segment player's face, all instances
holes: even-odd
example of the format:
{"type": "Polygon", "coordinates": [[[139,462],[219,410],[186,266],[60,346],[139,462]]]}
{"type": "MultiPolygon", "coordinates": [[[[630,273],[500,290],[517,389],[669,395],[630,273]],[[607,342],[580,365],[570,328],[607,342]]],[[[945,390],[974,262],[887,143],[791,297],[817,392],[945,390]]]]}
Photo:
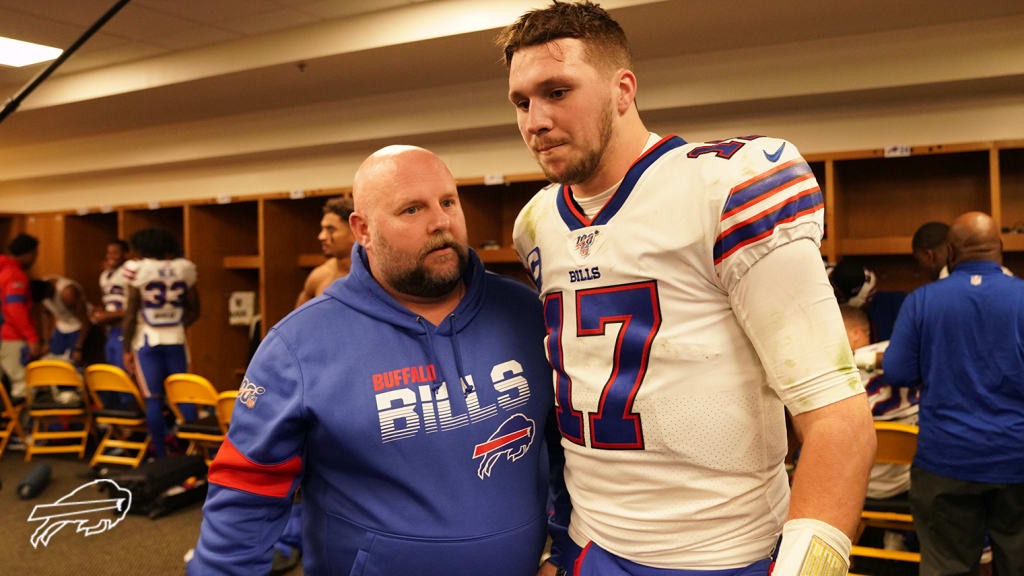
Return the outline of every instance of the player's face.
{"type": "Polygon", "coordinates": [[[396,177],[391,192],[381,199],[374,212],[373,222],[370,228],[370,243],[365,247],[376,263],[381,276],[377,280],[404,294],[426,298],[442,297],[453,291],[461,281],[468,257],[466,224],[455,184],[448,173],[440,173],[436,170],[404,170],[396,177]]]}
{"type": "Polygon", "coordinates": [[[107,269],[115,269],[121,265],[125,260],[127,255],[119,244],[107,244],[104,262],[104,267],[107,269]]]}
{"type": "Polygon", "coordinates": [[[615,106],[612,76],[602,72],[586,61],[584,43],[576,39],[560,39],[546,44],[518,49],[512,58],[509,76],[509,97],[516,109],[518,127],[525,142],[549,180],[565,184],[574,184],[588,181],[599,169],[606,148],[612,136],[615,106]]]}
{"type": "Polygon", "coordinates": [[[321,228],[318,236],[323,254],[328,258],[335,257],[343,257],[348,255],[351,250],[354,240],[350,229],[348,223],[343,221],[337,214],[331,213],[327,213],[323,217],[320,223],[321,228]]]}

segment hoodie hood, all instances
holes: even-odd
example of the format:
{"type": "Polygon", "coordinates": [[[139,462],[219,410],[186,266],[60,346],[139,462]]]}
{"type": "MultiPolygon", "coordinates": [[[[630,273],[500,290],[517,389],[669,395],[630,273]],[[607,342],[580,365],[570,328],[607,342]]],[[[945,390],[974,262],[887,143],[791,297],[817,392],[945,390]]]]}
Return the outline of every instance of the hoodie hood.
{"type": "Polygon", "coordinates": [[[370,272],[365,249],[357,242],[352,249],[350,270],[347,276],[334,282],[325,290],[324,295],[334,298],[368,316],[415,334],[424,334],[427,329],[441,336],[451,336],[453,325],[455,332],[462,331],[472,320],[484,304],[484,267],[473,249],[468,249],[468,264],[464,274],[466,292],[454,311],[436,328],[400,303],[384,290],[370,272]]]}

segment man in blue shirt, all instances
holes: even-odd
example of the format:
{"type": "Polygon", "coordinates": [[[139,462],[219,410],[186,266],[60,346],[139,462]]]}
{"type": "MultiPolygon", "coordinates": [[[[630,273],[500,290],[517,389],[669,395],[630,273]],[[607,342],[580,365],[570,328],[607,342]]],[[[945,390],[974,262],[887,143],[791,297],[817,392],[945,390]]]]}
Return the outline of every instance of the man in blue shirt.
{"type": "Polygon", "coordinates": [[[1002,246],[997,223],[985,213],[971,212],[959,216],[950,227],[948,241],[950,277],[922,287],[908,296],[900,312],[884,361],[885,375],[892,385],[907,386],[922,382],[918,447],[911,473],[911,502],[922,547],[921,575],[976,573],[986,531],[991,538],[997,574],[1024,574],[1024,347],[1024,280],[1005,275],[1000,266],[1002,246]]]}

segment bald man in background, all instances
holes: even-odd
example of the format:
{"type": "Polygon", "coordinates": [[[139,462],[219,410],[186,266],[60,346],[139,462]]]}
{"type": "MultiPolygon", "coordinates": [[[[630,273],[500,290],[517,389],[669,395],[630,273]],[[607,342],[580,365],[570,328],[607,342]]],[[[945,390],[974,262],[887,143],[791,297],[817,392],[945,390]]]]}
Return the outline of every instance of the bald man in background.
{"type": "Polygon", "coordinates": [[[349,275],[331,284],[320,298],[306,304],[272,328],[248,367],[227,437],[211,467],[203,523],[189,574],[265,574],[270,566],[273,545],[283,530],[296,486],[303,486],[303,574],[382,574],[432,576],[532,576],[536,573],[547,533],[547,469],[557,465],[557,432],[550,426],[553,392],[543,345],[543,317],[535,293],[516,281],[485,272],[479,258],[467,245],[466,225],[454,179],[441,160],[425,149],[392,145],[373,154],[358,168],[353,191],[355,209],[349,220],[355,239],[349,275]],[[548,462],[547,431],[553,432],[556,461],[548,462]]]}
{"type": "Polygon", "coordinates": [[[996,574],[1024,574],[1024,347],[1024,280],[1008,276],[1001,270],[1002,244],[997,223],[985,213],[969,212],[958,217],[950,226],[947,243],[950,277],[924,286],[909,295],[902,307],[883,364],[887,380],[894,386],[921,385],[918,449],[911,471],[911,502],[922,549],[921,575],[977,574],[986,530],[991,540],[996,574]]]}

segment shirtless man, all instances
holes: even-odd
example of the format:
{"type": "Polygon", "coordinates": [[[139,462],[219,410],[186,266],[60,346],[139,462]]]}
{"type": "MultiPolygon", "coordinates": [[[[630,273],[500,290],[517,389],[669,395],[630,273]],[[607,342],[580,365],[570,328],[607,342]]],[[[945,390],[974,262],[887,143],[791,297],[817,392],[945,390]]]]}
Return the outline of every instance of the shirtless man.
{"type": "Polygon", "coordinates": [[[339,197],[328,200],[323,207],[323,217],[320,224],[321,230],[318,236],[325,257],[330,258],[310,272],[296,301],[296,307],[321,294],[335,280],[348,274],[350,265],[350,255],[354,241],[348,222],[349,216],[353,211],[352,199],[348,197],[339,197]]]}

